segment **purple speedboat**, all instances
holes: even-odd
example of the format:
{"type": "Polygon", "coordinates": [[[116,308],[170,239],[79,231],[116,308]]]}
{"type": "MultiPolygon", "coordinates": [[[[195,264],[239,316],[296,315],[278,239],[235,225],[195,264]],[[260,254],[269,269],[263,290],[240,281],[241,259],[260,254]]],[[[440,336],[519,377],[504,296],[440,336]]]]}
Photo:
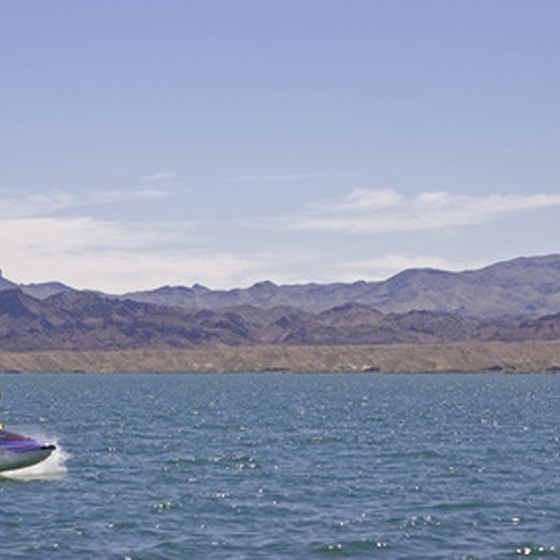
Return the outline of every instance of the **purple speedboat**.
{"type": "Polygon", "coordinates": [[[0,429],[0,471],[10,471],[34,465],[48,458],[57,447],[51,444],[41,443],[31,438],[0,429]]]}

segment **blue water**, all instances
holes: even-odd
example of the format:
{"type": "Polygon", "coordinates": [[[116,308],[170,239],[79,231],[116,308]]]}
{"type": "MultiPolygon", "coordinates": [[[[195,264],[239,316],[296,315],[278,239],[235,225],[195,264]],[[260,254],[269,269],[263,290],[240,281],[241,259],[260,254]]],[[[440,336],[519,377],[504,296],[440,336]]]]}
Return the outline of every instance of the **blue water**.
{"type": "Polygon", "coordinates": [[[233,558],[483,558],[560,557],[560,376],[548,375],[170,375],[52,375],[2,375],[2,415],[9,428],[58,443],[60,450],[36,472],[0,479],[0,558],[138,559],[233,558]]]}

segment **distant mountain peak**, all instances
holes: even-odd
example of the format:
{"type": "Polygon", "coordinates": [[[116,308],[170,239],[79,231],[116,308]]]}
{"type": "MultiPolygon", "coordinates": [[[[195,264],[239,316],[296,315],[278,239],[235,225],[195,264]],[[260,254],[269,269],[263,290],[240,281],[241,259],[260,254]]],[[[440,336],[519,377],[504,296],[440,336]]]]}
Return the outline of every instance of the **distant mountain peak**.
{"type": "Polygon", "coordinates": [[[1,270],[0,271],[0,290],[9,290],[13,289],[18,288],[18,285],[10,281],[5,278],[4,277],[1,270]]]}

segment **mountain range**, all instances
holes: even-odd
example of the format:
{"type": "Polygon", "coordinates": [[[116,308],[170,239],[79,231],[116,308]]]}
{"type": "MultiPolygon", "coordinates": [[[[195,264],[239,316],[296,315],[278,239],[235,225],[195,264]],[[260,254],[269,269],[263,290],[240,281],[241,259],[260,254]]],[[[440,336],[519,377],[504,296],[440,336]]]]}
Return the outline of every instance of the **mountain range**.
{"type": "Polygon", "coordinates": [[[118,296],[76,290],[58,283],[18,285],[0,276],[0,350],[22,352],[56,350],[86,351],[167,348],[185,349],[220,345],[229,347],[269,345],[312,346],[494,342],[547,341],[560,339],[560,255],[522,258],[474,271],[455,273],[426,269],[404,271],[384,282],[321,285],[277,286],[267,281],[244,290],[214,291],[198,286],[192,288],[170,287],[118,296]]]}
{"type": "Polygon", "coordinates": [[[104,351],[158,348],[190,349],[199,347],[279,345],[298,346],[408,344],[426,344],[460,342],[491,342],[547,341],[560,339],[560,313],[537,318],[478,318],[442,311],[417,310],[400,313],[384,313],[363,304],[349,303],[319,312],[311,312],[286,306],[267,308],[245,305],[215,310],[208,309],[198,310],[139,302],[128,299],[114,299],[90,292],[67,290],[43,299],[35,298],[18,289],[0,290],[0,351],[28,352],[61,350],[74,351],[104,351]]]}
{"type": "MultiPolygon", "coordinates": [[[[384,281],[322,284],[279,285],[265,280],[245,289],[213,290],[197,284],[191,287],[179,286],[164,286],[154,290],[132,292],[118,296],[98,293],[103,297],[195,310],[217,310],[245,305],[262,308],[290,307],[313,314],[350,303],[356,303],[371,307],[383,313],[404,313],[418,310],[450,313],[479,318],[512,317],[538,317],[543,315],[560,313],[560,253],[545,256],[525,257],[498,263],[477,270],[454,272],[426,268],[406,270],[384,281]]],[[[35,284],[17,284],[0,276],[0,290],[20,289],[26,294],[38,299],[44,299],[60,293],[75,291],[70,287],[58,282],[35,284]]]]}

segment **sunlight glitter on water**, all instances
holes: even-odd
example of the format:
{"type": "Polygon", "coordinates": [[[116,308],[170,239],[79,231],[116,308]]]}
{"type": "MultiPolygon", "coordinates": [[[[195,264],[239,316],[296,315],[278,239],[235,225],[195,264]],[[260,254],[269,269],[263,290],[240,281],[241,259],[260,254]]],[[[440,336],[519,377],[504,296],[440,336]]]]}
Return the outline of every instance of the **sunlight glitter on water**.
{"type": "Polygon", "coordinates": [[[59,445],[47,462],[15,473],[0,486],[0,559],[81,558],[148,558],[156,560],[213,559],[358,558],[458,558],[559,557],[560,429],[558,421],[559,376],[385,376],[341,375],[271,376],[192,375],[84,376],[31,374],[2,380],[10,394],[5,413],[18,432],[59,445]]]}

